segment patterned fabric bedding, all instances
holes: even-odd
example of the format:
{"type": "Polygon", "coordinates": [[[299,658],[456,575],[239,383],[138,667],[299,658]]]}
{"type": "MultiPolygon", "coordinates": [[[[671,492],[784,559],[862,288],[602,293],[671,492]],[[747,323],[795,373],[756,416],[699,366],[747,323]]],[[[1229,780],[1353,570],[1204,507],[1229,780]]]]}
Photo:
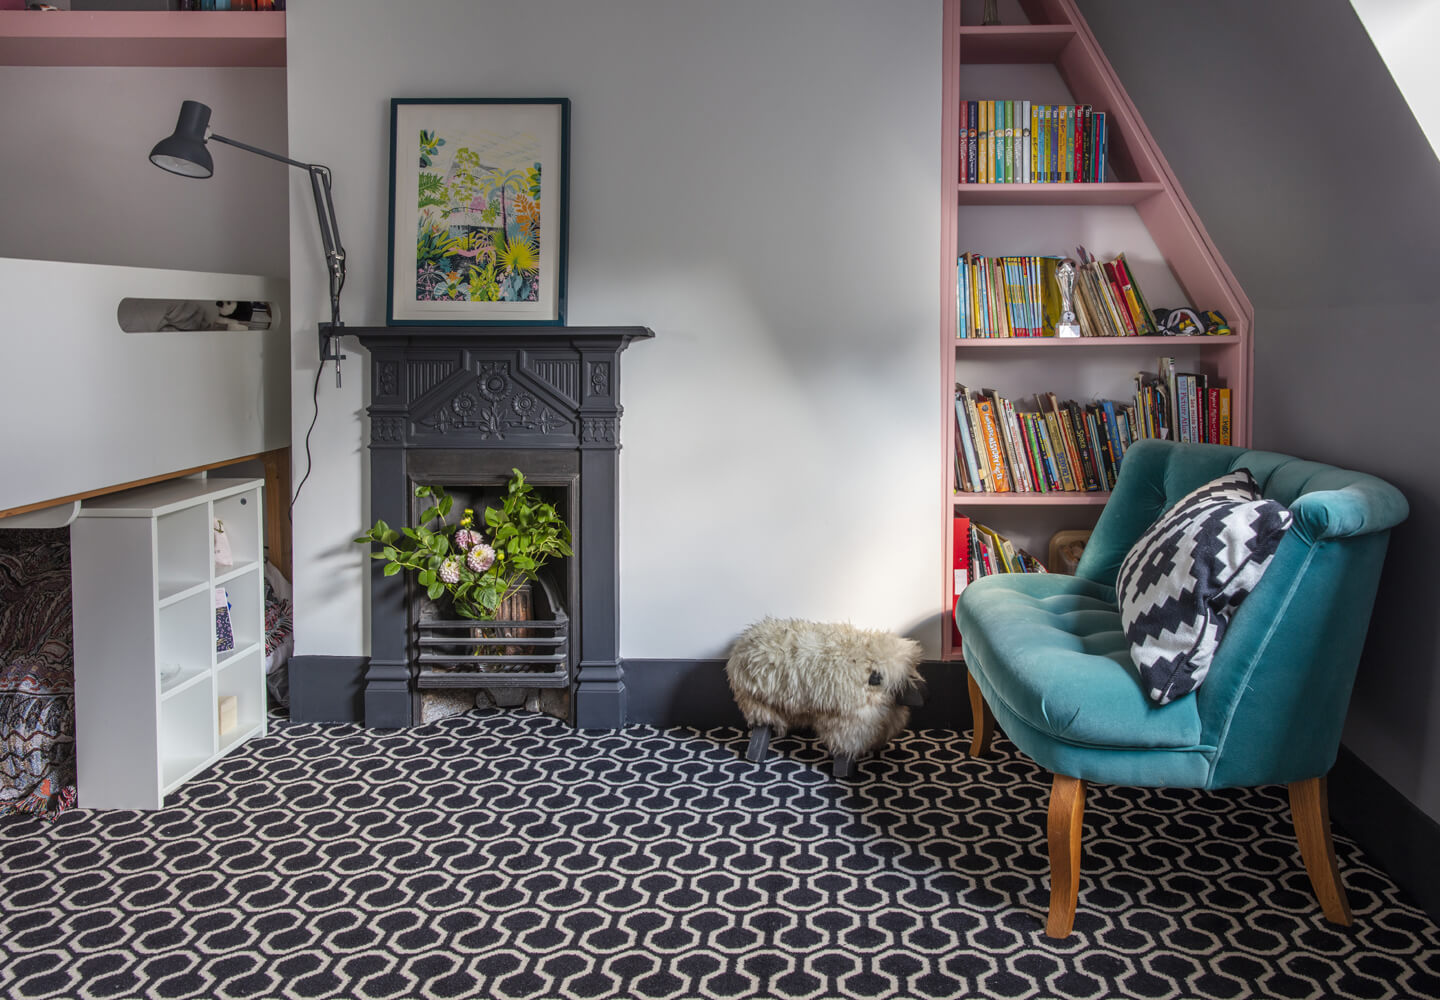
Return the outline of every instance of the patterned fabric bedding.
{"type": "Polygon", "coordinates": [[[285,707],[288,703],[288,660],[293,650],[293,608],[290,596],[290,586],[278,569],[272,564],[267,564],[265,570],[265,667],[269,697],[272,706],[285,707]]]}
{"type": "Polygon", "coordinates": [[[75,803],[73,656],[69,529],[40,530],[0,529],[0,816],[15,812],[38,813],[52,818],[75,803]]]}

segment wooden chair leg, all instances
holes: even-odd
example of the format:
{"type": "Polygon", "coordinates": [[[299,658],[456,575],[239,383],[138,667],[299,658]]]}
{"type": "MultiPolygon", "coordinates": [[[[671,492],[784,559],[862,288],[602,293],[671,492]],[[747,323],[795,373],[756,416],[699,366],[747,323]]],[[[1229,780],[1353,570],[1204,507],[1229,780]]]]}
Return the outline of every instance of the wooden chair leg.
{"type": "Polygon", "coordinates": [[[969,695],[973,721],[972,740],[969,753],[973,758],[987,753],[994,731],[995,721],[973,676],[967,674],[969,695]]]}
{"type": "Polygon", "coordinates": [[[1292,783],[1288,786],[1293,822],[1305,868],[1326,919],[1333,923],[1348,926],[1353,921],[1344,887],[1339,877],[1338,866],[1331,835],[1326,778],[1322,776],[1292,783]]]}
{"type": "Polygon", "coordinates": [[[1049,805],[1047,831],[1051,874],[1051,890],[1046,935],[1052,938],[1066,938],[1072,931],[1078,895],[1085,785],[1084,780],[1056,773],[1054,777],[1049,805]]]}

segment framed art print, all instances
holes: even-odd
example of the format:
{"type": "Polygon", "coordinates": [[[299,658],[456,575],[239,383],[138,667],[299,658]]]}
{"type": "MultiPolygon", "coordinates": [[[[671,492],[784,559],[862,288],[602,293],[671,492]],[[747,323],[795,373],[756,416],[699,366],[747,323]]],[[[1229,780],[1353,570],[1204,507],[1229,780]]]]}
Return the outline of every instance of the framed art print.
{"type": "Polygon", "coordinates": [[[568,206],[569,99],[396,99],[391,104],[388,325],[563,324],[565,317],[568,206]]]}

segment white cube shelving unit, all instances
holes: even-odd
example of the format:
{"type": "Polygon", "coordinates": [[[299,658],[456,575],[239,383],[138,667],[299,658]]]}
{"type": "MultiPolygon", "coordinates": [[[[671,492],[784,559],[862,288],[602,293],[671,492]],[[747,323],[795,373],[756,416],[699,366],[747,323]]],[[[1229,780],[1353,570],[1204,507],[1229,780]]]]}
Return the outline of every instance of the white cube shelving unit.
{"type": "Polygon", "coordinates": [[[261,479],[177,479],[86,500],[71,528],[74,631],[78,805],[85,808],[160,808],[169,793],[239,744],[266,731],[262,490],[261,479]],[[213,588],[224,586],[229,594],[234,649],[217,653],[213,588]],[[211,527],[217,518],[224,523],[234,563],[229,567],[214,566],[211,527]],[[222,735],[219,730],[219,698],[229,695],[238,698],[238,725],[222,735]]]}

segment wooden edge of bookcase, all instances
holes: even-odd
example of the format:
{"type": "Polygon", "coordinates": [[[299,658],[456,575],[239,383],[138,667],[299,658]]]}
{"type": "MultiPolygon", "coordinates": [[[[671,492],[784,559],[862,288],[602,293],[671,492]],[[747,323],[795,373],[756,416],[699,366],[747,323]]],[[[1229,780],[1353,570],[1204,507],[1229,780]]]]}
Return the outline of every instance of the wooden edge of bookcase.
{"type": "Polygon", "coordinates": [[[1243,344],[1245,338],[1240,335],[1220,336],[1130,336],[1120,337],[1092,336],[1073,338],[1043,337],[993,337],[953,338],[955,348],[967,350],[997,350],[1002,349],[1045,350],[1049,349],[1070,350],[1100,348],[1125,348],[1140,349],[1184,347],[1217,348],[1235,347],[1243,344]]]}
{"type": "Polygon", "coordinates": [[[1067,491],[1053,491],[1045,493],[957,493],[952,496],[952,509],[979,507],[1078,506],[1103,506],[1110,498],[1110,491],[1071,492],[1067,491]]]}

